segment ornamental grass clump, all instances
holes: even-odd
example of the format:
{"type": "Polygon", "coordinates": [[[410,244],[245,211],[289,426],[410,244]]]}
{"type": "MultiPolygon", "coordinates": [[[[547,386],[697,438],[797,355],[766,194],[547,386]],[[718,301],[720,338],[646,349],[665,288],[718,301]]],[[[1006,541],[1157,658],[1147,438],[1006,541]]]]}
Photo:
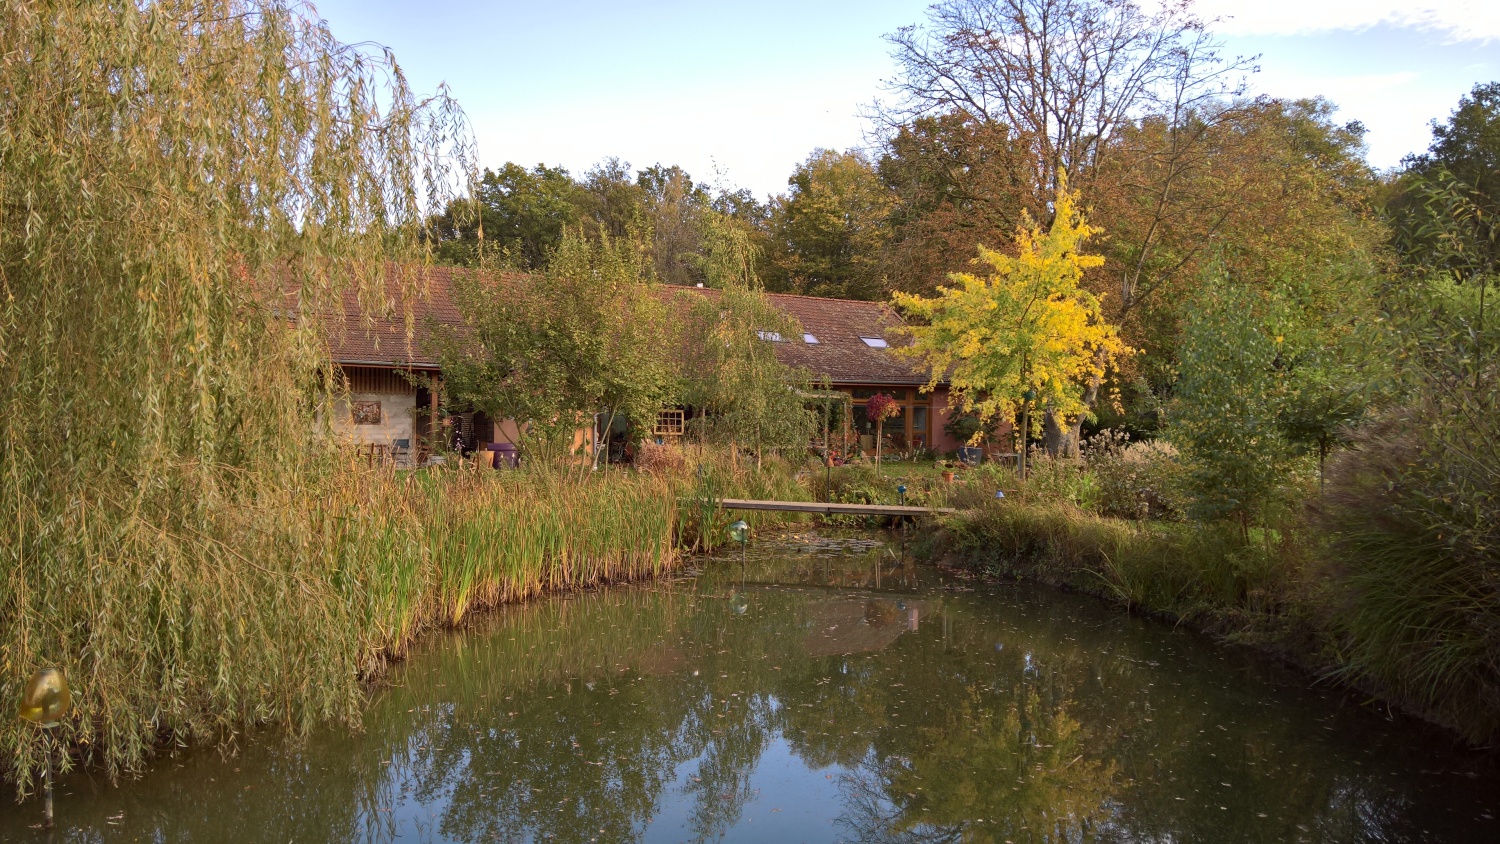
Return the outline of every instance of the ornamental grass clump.
{"type": "Polygon", "coordinates": [[[1492,743],[1500,734],[1500,414],[1500,369],[1491,350],[1500,345],[1500,328],[1485,310],[1482,290],[1437,282],[1407,292],[1404,357],[1409,384],[1400,405],[1353,433],[1353,448],[1330,461],[1325,493],[1316,504],[1316,525],[1326,532],[1330,551],[1325,571],[1332,595],[1328,615],[1343,663],[1342,674],[1460,731],[1472,741],[1492,743]]]}

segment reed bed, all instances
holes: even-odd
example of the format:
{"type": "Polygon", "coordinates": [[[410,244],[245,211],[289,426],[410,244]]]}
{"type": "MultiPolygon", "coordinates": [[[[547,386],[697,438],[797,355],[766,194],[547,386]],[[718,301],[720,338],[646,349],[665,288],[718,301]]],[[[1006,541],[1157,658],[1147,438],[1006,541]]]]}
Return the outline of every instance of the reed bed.
{"type": "MultiPolygon", "coordinates": [[[[787,466],[755,472],[711,451],[670,473],[517,471],[429,470],[399,473],[350,462],[298,473],[312,480],[296,487],[225,469],[235,496],[204,496],[190,484],[202,467],[186,469],[145,507],[121,508],[99,493],[82,496],[61,524],[21,507],[13,536],[16,567],[0,584],[0,700],[16,700],[24,675],[13,667],[45,663],[65,666],[75,691],[76,715],[58,736],[74,750],[69,762],[102,766],[111,778],[137,769],[163,741],[232,740],[236,733],[255,724],[281,723],[302,731],[326,722],[360,723],[367,684],[429,628],[458,625],[473,612],[549,592],[659,575],[675,566],[683,549],[722,544],[730,516],[711,505],[714,497],[801,497],[787,466]]],[[[0,722],[0,771],[25,794],[40,766],[40,737],[7,718],[0,722]]],[[[755,514],[757,527],[787,521],[787,514],[755,514]]]]}
{"type": "MultiPolygon", "coordinates": [[[[248,476],[233,480],[241,494],[232,499],[200,500],[188,482],[156,498],[153,509],[123,512],[101,497],[83,497],[62,524],[22,520],[14,571],[0,585],[0,653],[9,667],[48,663],[65,665],[75,690],[77,714],[58,736],[76,750],[71,761],[102,766],[111,777],[137,769],[162,741],[223,740],[256,723],[284,723],[302,731],[325,722],[359,723],[367,681],[429,628],[459,624],[473,611],[557,590],[662,574],[678,561],[680,540],[705,528],[690,512],[703,492],[753,496],[792,486],[762,473],[728,471],[715,457],[704,468],[665,476],[614,470],[583,477],[544,472],[431,471],[400,473],[348,464],[326,469],[295,490],[248,476]]],[[[0,722],[0,768],[25,792],[40,764],[40,736],[9,719],[0,722]]],[[[16,699],[23,673],[10,667],[0,677],[0,700],[16,699]]],[[[724,514],[712,514],[705,537],[717,536],[724,514]]],[[[196,468],[178,476],[185,480],[201,476],[196,468]]]]}

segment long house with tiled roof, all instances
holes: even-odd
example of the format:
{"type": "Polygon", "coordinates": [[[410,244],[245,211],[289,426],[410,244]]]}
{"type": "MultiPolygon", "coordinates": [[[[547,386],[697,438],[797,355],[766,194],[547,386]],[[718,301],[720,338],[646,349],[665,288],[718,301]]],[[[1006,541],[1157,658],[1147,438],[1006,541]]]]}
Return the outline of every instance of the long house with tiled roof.
{"type": "MultiPolygon", "coordinates": [[[[461,320],[449,294],[453,273],[466,271],[436,266],[421,273],[420,294],[404,302],[393,293],[373,317],[367,314],[372,303],[348,297],[343,325],[329,339],[329,353],[343,373],[349,398],[335,409],[335,432],[377,454],[393,456],[398,463],[415,463],[438,429],[445,445],[456,435],[470,449],[506,439],[499,428],[507,422],[464,413],[453,419],[454,428],[441,428],[429,386],[441,380],[441,369],[426,340],[432,320],[456,326],[461,320]]],[[[866,401],[878,392],[895,396],[902,412],[883,426],[887,447],[902,452],[919,449],[948,452],[961,445],[943,432],[950,410],[945,384],[926,392],[927,376],[909,361],[891,353],[900,319],[885,303],[782,294],[766,294],[771,304],[801,325],[802,338],[787,338],[765,333],[782,363],[804,369],[834,390],[850,395],[850,435],[863,451],[873,450],[875,429],[863,411],[866,401]]],[[[661,287],[668,299],[718,295],[712,288],[661,287]]],[[[593,432],[584,431],[578,444],[592,446],[593,432]]],[[[525,276],[514,276],[515,283],[526,283],[525,276]]]]}

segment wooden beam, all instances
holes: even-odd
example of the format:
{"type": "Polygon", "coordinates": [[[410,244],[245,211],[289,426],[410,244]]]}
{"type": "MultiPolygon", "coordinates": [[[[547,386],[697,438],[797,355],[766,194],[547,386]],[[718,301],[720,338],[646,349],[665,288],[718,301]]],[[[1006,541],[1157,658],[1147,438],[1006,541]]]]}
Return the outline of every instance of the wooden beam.
{"type": "Polygon", "coordinates": [[[955,508],[936,508],[915,506],[850,504],[836,503],[770,501],[759,500],[721,499],[718,503],[723,510],[753,510],[814,513],[832,515],[919,516],[956,513],[955,508]]]}

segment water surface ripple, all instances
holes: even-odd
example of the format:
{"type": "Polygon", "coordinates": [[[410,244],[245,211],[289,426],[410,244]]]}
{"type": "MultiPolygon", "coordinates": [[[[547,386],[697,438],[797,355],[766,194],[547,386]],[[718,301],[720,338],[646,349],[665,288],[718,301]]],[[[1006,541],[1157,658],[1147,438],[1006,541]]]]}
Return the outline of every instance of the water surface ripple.
{"type": "MultiPolygon", "coordinates": [[[[1389,721],[1264,659],[1045,588],[980,582],[912,564],[898,543],[806,534],[755,543],[747,559],[702,560],[700,576],[543,600],[499,612],[466,630],[432,637],[373,699],[361,734],[329,728],[300,743],[270,731],[253,736],[231,757],[199,750],[161,759],[143,778],[113,789],[85,773],[61,781],[55,841],[266,842],[1315,842],[1500,841],[1500,778],[1492,763],[1458,750],[1434,731],[1389,721]]],[[[0,808],[0,840],[42,841],[36,801],[0,808]]]]}

